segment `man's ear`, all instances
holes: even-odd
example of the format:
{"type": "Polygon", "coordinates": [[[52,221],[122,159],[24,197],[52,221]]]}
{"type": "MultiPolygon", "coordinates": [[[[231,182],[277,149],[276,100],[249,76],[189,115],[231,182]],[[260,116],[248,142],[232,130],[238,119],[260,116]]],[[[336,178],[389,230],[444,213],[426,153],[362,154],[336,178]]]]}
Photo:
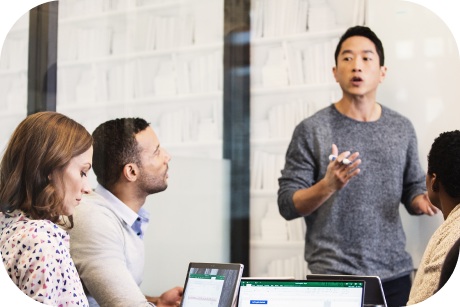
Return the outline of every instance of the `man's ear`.
{"type": "Polygon", "coordinates": [[[127,163],[123,168],[123,175],[128,181],[133,182],[137,180],[137,176],[139,175],[139,170],[138,166],[134,163],[127,163]]]}
{"type": "Polygon", "coordinates": [[[434,192],[438,192],[439,190],[439,180],[437,178],[436,174],[433,174],[430,179],[431,190],[434,192]]]}
{"type": "Polygon", "coordinates": [[[386,66],[381,66],[380,69],[380,83],[384,81],[385,77],[386,77],[387,71],[388,70],[386,66]]]}
{"type": "Polygon", "coordinates": [[[337,68],[335,65],[332,69],[332,71],[335,81],[338,82],[336,72],[337,72],[337,68]]]}

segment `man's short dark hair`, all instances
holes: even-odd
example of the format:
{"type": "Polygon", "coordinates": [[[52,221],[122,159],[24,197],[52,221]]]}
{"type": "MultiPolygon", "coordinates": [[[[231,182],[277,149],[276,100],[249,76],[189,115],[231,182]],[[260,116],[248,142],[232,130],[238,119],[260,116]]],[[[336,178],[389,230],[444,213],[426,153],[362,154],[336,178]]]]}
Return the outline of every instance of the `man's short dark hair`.
{"type": "Polygon", "coordinates": [[[366,37],[374,43],[379,59],[380,66],[384,66],[384,51],[382,43],[375,33],[368,27],[362,26],[355,26],[349,28],[341,37],[335,51],[335,64],[337,65],[338,58],[343,42],[347,39],[354,36],[359,36],[366,37]]]}
{"type": "Polygon", "coordinates": [[[460,133],[459,129],[454,131],[446,132],[441,133],[434,141],[428,156],[428,174],[436,174],[437,178],[442,184],[447,194],[451,197],[455,198],[460,197],[460,133]]]}
{"type": "Polygon", "coordinates": [[[138,144],[135,138],[136,134],[144,130],[149,126],[148,122],[140,118],[117,118],[119,119],[110,120],[98,126],[92,134],[94,142],[93,147],[93,169],[99,184],[108,189],[118,180],[124,166],[129,163],[136,163],[140,165],[138,144]]]}

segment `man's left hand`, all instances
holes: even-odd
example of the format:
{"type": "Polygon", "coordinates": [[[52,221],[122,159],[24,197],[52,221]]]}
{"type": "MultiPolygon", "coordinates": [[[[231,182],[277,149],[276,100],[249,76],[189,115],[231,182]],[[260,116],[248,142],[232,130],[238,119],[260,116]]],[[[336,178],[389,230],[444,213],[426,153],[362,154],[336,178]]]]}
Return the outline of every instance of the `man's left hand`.
{"type": "Polygon", "coordinates": [[[182,300],[183,291],[183,287],[175,287],[165,292],[161,295],[157,304],[157,307],[170,307],[174,306],[175,307],[180,306],[181,298],[182,300]]]}
{"type": "Polygon", "coordinates": [[[426,193],[418,195],[414,198],[411,204],[411,206],[413,210],[416,214],[425,214],[431,216],[435,215],[438,211],[438,207],[437,209],[430,201],[426,193]]]}

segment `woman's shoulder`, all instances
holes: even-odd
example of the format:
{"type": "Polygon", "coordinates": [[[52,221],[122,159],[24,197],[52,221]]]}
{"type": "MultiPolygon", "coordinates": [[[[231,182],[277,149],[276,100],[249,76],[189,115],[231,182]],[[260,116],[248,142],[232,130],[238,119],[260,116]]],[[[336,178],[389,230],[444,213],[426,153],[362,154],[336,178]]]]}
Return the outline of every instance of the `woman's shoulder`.
{"type": "Polygon", "coordinates": [[[46,243],[65,242],[69,242],[69,237],[66,231],[61,228],[56,224],[48,220],[40,219],[35,220],[30,218],[22,212],[14,212],[10,214],[4,214],[1,218],[2,227],[1,240],[4,244],[9,241],[18,241],[23,244],[27,243],[34,245],[46,243]]]}

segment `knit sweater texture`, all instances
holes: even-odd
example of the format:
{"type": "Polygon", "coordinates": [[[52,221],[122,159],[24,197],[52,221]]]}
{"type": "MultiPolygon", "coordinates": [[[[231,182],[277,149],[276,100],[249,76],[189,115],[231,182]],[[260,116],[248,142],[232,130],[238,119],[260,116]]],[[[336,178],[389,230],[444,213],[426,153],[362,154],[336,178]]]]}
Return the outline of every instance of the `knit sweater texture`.
{"type": "Polygon", "coordinates": [[[409,205],[414,197],[425,192],[425,175],[419,162],[416,134],[410,120],[383,105],[381,116],[377,121],[369,122],[356,121],[339,113],[332,104],[303,121],[296,127],[286,154],[286,162],[279,179],[278,204],[281,215],[288,220],[301,217],[294,207],[293,194],[298,190],[311,187],[325,176],[332,144],[337,144],[340,153],[344,151],[359,152],[362,162],[359,167],[361,172],[342,189],[333,194],[329,199],[310,215],[304,217],[307,227],[305,242],[305,258],[312,273],[335,274],[378,275],[385,282],[408,274],[414,269],[411,257],[405,250],[406,239],[399,213],[399,207],[402,202],[410,214],[414,214],[409,205]]]}
{"type": "Polygon", "coordinates": [[[436,292],[438,288],[442,267],[449,251],[455,243],[460,237],[460,203],[452,210],[446,219],[435,232],[431,238],[428,244],[415,277],[411,290],[409,298],[408,305],[415,304],[425,300],[436,292]]]}
{"type": "Polygon", "coordinates": [[[76,208],[74,216],[74,228],[70,230],[70,251],[85,288],[90,306],[95,307],[148,307],[153,305],[147,301],[139,287],[144,273],[144,242],[136,233],[118,214],[113,208],[113,204],[99,194],[93,192],[84,196],[81,204],[76,208]]]}

